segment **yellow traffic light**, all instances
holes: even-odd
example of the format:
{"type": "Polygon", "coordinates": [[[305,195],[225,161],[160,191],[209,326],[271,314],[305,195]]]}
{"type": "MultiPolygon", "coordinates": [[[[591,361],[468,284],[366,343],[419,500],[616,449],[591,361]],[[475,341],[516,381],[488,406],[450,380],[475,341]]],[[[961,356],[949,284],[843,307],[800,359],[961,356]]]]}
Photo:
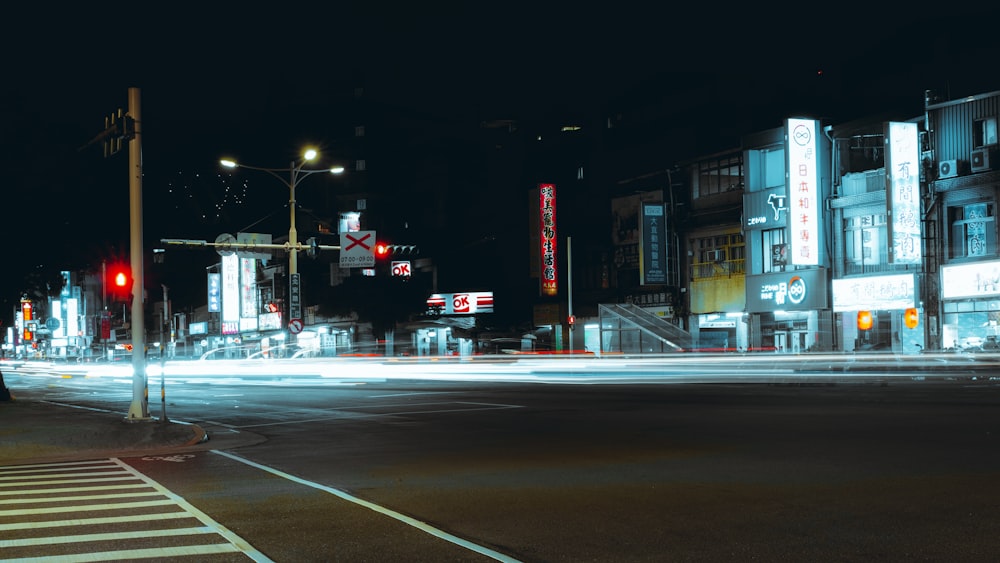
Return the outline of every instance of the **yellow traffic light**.
{"type": "Polygon", "coordinates": [[[868,330],[872,328],[873,320],[871,311],[859,311],[857,318],[857,325],[859,330],[868,330]]]}
{"type": "Polygon", "coordinates": [[[919,316],[917,308],[907,308],[904,313],[904,323],[907,328],[913,329],[917,327],[919,323],[919,316]]]}

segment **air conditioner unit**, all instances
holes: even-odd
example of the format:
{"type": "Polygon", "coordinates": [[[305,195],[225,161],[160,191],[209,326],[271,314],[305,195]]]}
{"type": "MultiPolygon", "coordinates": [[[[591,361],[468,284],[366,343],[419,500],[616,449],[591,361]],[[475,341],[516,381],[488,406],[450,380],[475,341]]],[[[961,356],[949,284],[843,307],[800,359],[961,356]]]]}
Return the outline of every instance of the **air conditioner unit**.
{"type": "Polygon", "coordinates": [[[976,173],[993,170],[993,167],[996,165],[997,157],[995,150],[987,148],[980,148],[972,151],[970,161],[972,173],[976,173]]]}
{"type": "Polygon", "coordinates": [[[724,261],[725,257],[725,252],[720,249],[716,249],[707,252],[706,255],[707,261],[712,262],[720,262],[724,261]]]}
{"type": "Polygon", "coordinates": [[[941,179],[952,178],[963,175],[967,173],[967,162],[960,160],[945,160],[938,163],[938,178],[941,179]]]}

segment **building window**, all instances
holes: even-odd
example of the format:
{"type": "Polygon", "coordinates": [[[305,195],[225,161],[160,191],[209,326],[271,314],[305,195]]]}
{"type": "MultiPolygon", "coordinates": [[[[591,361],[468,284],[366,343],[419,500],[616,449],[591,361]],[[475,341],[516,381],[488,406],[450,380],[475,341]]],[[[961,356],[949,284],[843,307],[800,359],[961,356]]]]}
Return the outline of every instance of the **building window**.
{"type": "Polygon", "coordinates": [[[695,173],[693,194],[695,198],[707,196],[733,190],[742,189],[743,183],[742,163],[739,156],[734,155],[717,159],[700,162],[697,166],[695,173]]]}
{"type": "Polygon", "coordinates": [[[355,136],[358,137],[364,137],[365,135],[365,125],[355,126],[355,136]]]}
{"type": "Polygon", "coordinates": [[[366,169],[366,161],[363,159],[358,159],[355,163],[355,170],[358,171],[365,171],[366,169]]]}
{"type": "Polygon", "coordinates": [[[705,278],[722,275],[728,275],[744,272],[745,254],[745,242],[742,233],[728,233],[694,239],[689,240],[694,258],[694,266],[692,274],[694,278],[705,278]]]}
{"type": "Polygon", "coordinates": [[[886,214],[876,214],[849,218],[845,220],[845,234],[844,238],[845,250],[845,257],[849,266],[848,273],[860,273],[865,271],[865,267],[878,265],[887,262],[884,258],[887,248],[886,214]]]}
{"type": "Polygon", "coordinates": [[[762,233],[762,239],[763,246],[761,254],[763,258],[763,273],[784,272],[787,264],[788,254],[789,250],[784,228],[765,230],[762,233]]]}
{"type": "Polygon", "coordinates": [[[974,146],[977,148],[987,146],[997,145],[998,141],[997,126],[996,116],[974,121],[974,146]]]}
{"type": "Polygon", "coordinates": [[[960,206],[948,207],[948,221],[951,229],[950,252],[950,258],[970,258],[992,256],[996,254],[996,229],[994,215],[994,207],[992,203],[982,202],[960,206]]]}

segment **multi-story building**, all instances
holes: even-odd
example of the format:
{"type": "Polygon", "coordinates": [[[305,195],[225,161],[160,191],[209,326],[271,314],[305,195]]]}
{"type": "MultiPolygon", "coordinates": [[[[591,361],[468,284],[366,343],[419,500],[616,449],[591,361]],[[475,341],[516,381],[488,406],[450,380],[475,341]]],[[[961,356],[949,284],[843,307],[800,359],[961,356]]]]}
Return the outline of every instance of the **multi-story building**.
{"type": "Polygon", "coordinates": [[[996,218],[1000,171],[997,121],[1000,114],[1000,91],[946,101],[937,100],[931,92],[927,94],[926,115],[927,145],[922,155],[932,166],[926,204],[925,238],[935,246],[928,253],[928,278],[925,307],[928,333],[933,347],[975,349],[982,347],[995,349],[1000,338],[1000,263],[997,244],[998,230],[996,218]]]}
{"type": "Polygon", "coordinates": [[[750,349],[771,349],[796,353],[833,347],[832,317],[828,290],[830,263],[829,238],[823,226],[826,220],[824,200],[830,192],[829,144],[817,119],[791,118],[782,127],[747,135],[743,142],[745,190],[743,198],[743,229],[746,247],[746,308],[750,349]]]}

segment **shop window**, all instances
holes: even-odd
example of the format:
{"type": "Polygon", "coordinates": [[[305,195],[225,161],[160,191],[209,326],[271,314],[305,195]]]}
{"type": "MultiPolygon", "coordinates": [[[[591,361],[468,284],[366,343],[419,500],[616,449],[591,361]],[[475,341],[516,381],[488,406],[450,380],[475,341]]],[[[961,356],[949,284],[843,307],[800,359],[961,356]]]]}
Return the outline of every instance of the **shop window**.
{"type": "Polygon", "coordinates": [[[998,141],[997,122],[996,116],[974,121],[974,147],[981,147],[997,145],[998,141]]]}
{"type": "Polygon", "coordinates": [[[991,256],[996,255],[996,231],[994,215],[994,204],[981,202],[967,205],[948,207],[948,220],[951,231],[951,236],[949,252],[951,258],[971,258],[991,256]]]}

